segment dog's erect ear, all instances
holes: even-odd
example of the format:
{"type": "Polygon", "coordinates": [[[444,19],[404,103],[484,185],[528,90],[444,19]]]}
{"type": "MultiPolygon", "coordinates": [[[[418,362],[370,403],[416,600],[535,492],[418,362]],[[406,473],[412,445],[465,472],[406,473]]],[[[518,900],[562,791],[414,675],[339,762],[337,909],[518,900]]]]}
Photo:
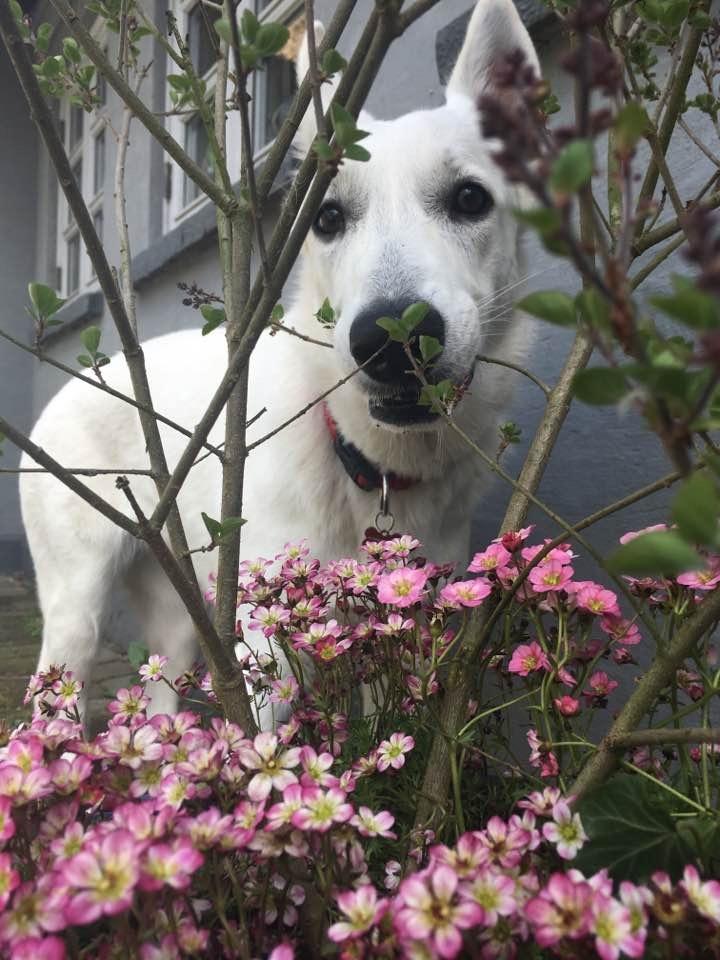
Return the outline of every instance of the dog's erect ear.
{"type": "Polygon", "coordinates": [[[447,86],[447,95],[460,94],[470,97],[476,103],[491,81],[493,67],[504,56],[520,48],[525,55],[527,63],[533,66],[539,77],[540,71],[535,48],[512,0],[478,0],[468,26],[463,45],[447,86]]]}

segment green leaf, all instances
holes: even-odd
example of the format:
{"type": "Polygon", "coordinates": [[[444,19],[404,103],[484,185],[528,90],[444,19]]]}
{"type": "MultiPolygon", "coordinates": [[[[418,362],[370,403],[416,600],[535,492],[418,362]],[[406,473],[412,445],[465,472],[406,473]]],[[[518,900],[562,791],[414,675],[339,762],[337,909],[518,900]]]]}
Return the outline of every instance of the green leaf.
{"type": "Polygon", "coordinates": [[[421,356],[424,363],[427,364],[442,352],[443,348],[439,341],[434,337],[424,335],[420,335],[419,340],[419,347],[421,356]]]}
{"type": "Polygon", "coordinates": [[[334,49],[327,49],[323,55],[320,65],[322,72],[328,77],[344,69],[347,65],[347,61],[334,49]]]}
{"type": "Polygon", "coordinates": [[[690,542],[705,545],[716,545],[718,541],[718,518],[720,514],[720,501],[716,484],[707,471],[701,471],[693,474],[684,482],[672,505],[672,517],[684,538],[690,542]]]}
{"type": "Polygon", "coordinates": [[[53,289],[46,285],[33,282],[28,285],[28,294],[38,317],[42,319],[46,319],[50,317],[59,310],[66,301],[59,298],[53,289]]]}
{"type": "Polygon", "coordinates": [[[68,62],[76,64],[81,61],[81,53],[77,43],[73,38],[65,37],[62,42],[63,55],[68,62]]]}
{"type": "Polygon", "coordinates": [[[418,302],[405,309],[401,317],[385,317],[378,320],[377,325],[386,330],[393,341],[404,343],[408,341],[411,333],[423,320],[429,309],[428,303],[418,302]]]}
{"type": "Polygon", "coordinates": [[[191,78],[184,74],[178,75],[171,74],[167,76],[167,81],[172,88],[181,92],[185,92],[191,90],[191,78]]]}
{"type": "Polygon", "coordinates": [[[204,512],[200,512],[204,523],[212,542],[215,543],[222,535],[222,524],[218,521],[212,518],[204,512]]]}
{"type": "Polygon", "coordinates": [[[283,319],[284,315],[284,307],[279,303],[273,307],[270,318],[271,323],[279,323],[283,319]]]}
{"type": "Polygon", "coordinates": [[[84,329],[80,335],[81,342],[91,356],[95,355],[97,352],[101,337],[101,331],[99,327],[95,326],[90,326],[84,329]]]}
{"type": "Polygon", "coordinates": [[[46,53],[49,48],[53,31],[53,26],[49,23],[46,22],[41,24],[37,31],[36,36],[37,47],[41,52],[46,53]]]}
{"type": "Polygon", "coordinates": [[[343,107],[339,104],[333,103],[330,109],[332,123],[338,144],[342,147],[347,147],[369,136],[369,133],[358,129],[354,117],[343,107]]]}
{"type": "Polygon", "coordinates": [[[243,44],[240,48],[240,58],[244,70],[249,71],[255,68],[260,58],[257,49],[252,45],[243,44]]]}
{"type": "Polygon", "coordinates": [[[638,576],[654,575],[675,576],[681,573],[704,568],[706,562],[678,532],[671,531],[658,531],[642,534],[622,545],[609,556],[606,561],[607,568],[614,573],[622,573],[638,576]]]}
{"type": "Polygon", "coordinates": [[[243,12],[240,24],[243,38],[250,44],[253,44],[257,36],[260,26],[259,21],[255,15],[249,8],[245,8],[243,12]]]}
{"type": "Polygon", "coordinates": [[[318,137],[314,140],[312,148],[318,159],[327,161],[332,159],[334,156],[334,152],[326,139],[318,137]]]}
{"type": "Polygon", "coordinates": [[[76,360],[84,367],[89,368],[93,368],[93,359],[86,355],[79,355],[76,360]]]}
{"type": "Polygon", "coordinates": [[[607,301],[595,288],[589,287],[582,290],[575,298],[576,307],[582,318],[589,326],[595,329],[606,330],[609,324],[610,307],[607,301]]]}
{"type": "Polygon", "coordinates": [[[673,277],[673,283],[675,290],[674,294],[656,296],[651,298],[650,302],[668,316],[683,323],[692,328],[704,330],[713,329],[720,325],[720,306],[717,299],[697,289],[691,281],[682,277],[673,277]]]}
{"type": "Polygon", "coordinates": [[[146,663],[149,655],[149,650],[144,644],[136,640],[132,640],[129,644],[127,653],[128,659],[132,667],[136,670],[145,663],[146,663]]]}
{"type": "Polygon", "coordinates": [[[455,394],[455,385],[449,380],[444,380],[436,384],[425,384],[422,388],[419,399],[420,404],[428,406],[433,410],[437,412],[444,412],[445,408],[455,394]]]}
{"type": "Polygon", "coordinates": [[[576,374],[573,383],[573,390],[578,399],[590,405],[611,405],[617,403],[627,394],[629,390],[624,372],[618,368],[598,367],[591,367],[576,374]]]}
{"type": "Polygon", "coordinates": [[[243,517],[227,517],[220,525],[220,531],[218,537],[219,541],[227,537],[247,522],[243,517]]]}
{"type": "MultiPolygon", "coordinates": [[[[223,41],[230,47],[232,46],[233,40],[230,21],[224,18],[220,18],[214,22],[214,27],[216,32],[222,41],[223,41]]],[[[251,12],[247,10],[244,12],[248,13],[251,12]]]]}
{"type": "Polygon", "coordinates": [[[207,335],[223,323],[224,323],[226,318],[224,309],[216,308],[206,304],[199,309],[206,322],[203,326],[201,331],[203,336],[207,335]]]}
{"type": "Polygon", "coordinates": [[[272,23],[265,23],[260,26],[255,37],[254,44],[260,56],[265,57],[271,56],[277,53],[284,47],[288,40],[289,36],[288,28],[283,24],[274,22],[272,23]]]}
{"type": "Polygon", "coordinates": [[[639,141],[651,125],[646,111],[638,102],[630,101],[619,112],[614,122],[616,145],[621,152],[628,153],[633,150],[639,141]]]}
{"type": "Polygon", "coordinates": [[[692,856],[689,846],[669,812],[677,808],[678,802],[646,778],[627,774],[618,774],[598,789],[588,794],[575,806],[589,839],[572,864],[588,876],[604,868],[608,869],[615,882],[627,879],[639,884],[648,879],[654,871],[665,870],[676,880],[692,856]]]}
{"type": "Polygon", "coordinates": [[[367,162],[372,157],[369,151],[363,147],[357,144],[349,144],[344,151],[344,157],[347,159],[363,162],[367,162]]]}
{"type": "Polygon", "coordinates": [[[576,321],[576,308],[574,300],[566,294],[559,291],[538,291],[530,294],[515,304],[518,309],[557,325],[566,326],[574,325],[576,321]]]}
{"type": "Polygon", "coordinates": [[[328,298],[325,298],[319,310],[315,313],[315,317],[323,327],[330,328],[334,326],[336,322],[336,312],[332,306],[328,298]]]}
{"type": "Polygon", "coordinates": [[[577,140],[568,144],[561,150],[553,164],[550,176],[550,185],[555,191],[563,193],[575,193],[585,184],[589,182],[592,176],[594,163],[593,148],[592,142],[588,140],[577,140]]]}

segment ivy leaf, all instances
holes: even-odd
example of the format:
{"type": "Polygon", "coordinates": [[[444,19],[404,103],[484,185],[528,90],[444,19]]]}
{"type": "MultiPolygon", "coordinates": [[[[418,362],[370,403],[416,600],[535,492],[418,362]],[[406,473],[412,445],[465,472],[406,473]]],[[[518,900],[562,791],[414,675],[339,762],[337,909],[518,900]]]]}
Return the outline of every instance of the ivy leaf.
{"type": "Polygon", "coordinates": [[[600,788],[590,793],[579,802],[576,808],[589,839],[572,864],[589,876],[606,867],[615,881],[628,879],[638,884],[649,878],[654,871],[665,870],[674,880],[680,876],[685,865],[692,857],[691,850],[669,812],[677,806],[676,800],[669,803],[664,792],[644,777],[627,774],[618,774],[600,788]]]}
{"type": "Polygon", "coordinates": [[[593,148],[591,141],[587,140],[577,140],[568,144],[561,150],[553,164],[550,176],[550,184],[555,191],[563,193],[575,193],[584,185],[589,182],[592,176],[594,163],[593,148]]]}
{"type": "Polygon", "coordinates": [[[101,337],[101,331],[99,327],[95,326],[88,326],[80,335],[80,339],[83,345],[90,355],[93,356],[97,353],[101,337]]]}
{"type": "Polygon", "coordinates": [[[566,326],[574,325],[576,321],[576,308],[574,300],[566,294],[559,291],[538,291],[530,294],[516,304],[517,308],[532,315],[557,325],[566,326]]]}
{"type": "Polygon", "coordinates": [[[671,531],[658,531],[642,534],[622,545],[606,559],[607,568],[614,573],[623,573],[636,576],[662,575],[675,576],[681,573],[704,568],[705,562],[692,546],[678,533],[671,531]]]}
{"type": "Polygon", "coordinates": [[[224,309],[216,308],[206,304],[200,308],[201,314],[206,321],[202,328],[202,335],[205,336],[209,334],[224,322],[226,318],[224,309]]]}
{"type": "Polygon", "coordinates": [[[641,104],[635,101],[629,101],[619,112],[614,122],[616,143],[621,152],[628,153],[633,150],[650,125],[649,117],[641,104]]]}
{"type": "Polygon", "coordinates": [[[28,293],[31,301],[39,318],[46,319],[50,317],[60,309],[66,301],[58,297],[54,290],[46,285],[33,282],[28,285],[28,293]]]}
{"type": "Polygon", "coordinates": [[[715,482],[705,470],[693,474],[684,482],[672,505],[672,517],[684,538],[689,542],[707,545],[715,545],[718,541],[718,518],[720,514],[720,500],[715,482]]]}
{"type": "Polygon", "coordinates": [[[344,157],[348,159],[363,162],[367,162],[371,157],[370,152],[365,148],[357,144],[351,144],[344,149],[344,157]]]}
{"type": "Polygon", "coordinates": [[[592,367],[579,372],[575,377],[573,383],[573,390],[578,399],[589,405],[611,405],[620,401],[629,392],[625,374],[619,368],[601,367],[592,367]]]}
{"type": "Polygon", "coordinates": [[[435,337],[424,335],[420,335],[419,340],[419,347],[421,356],[424,363],[427,364],[433,360],[437,356],[442,353],[443,347],[435,337]]]}
{"type": "Polygon", "coordinates": [[[347,65],[347,61],[334,49],[327,49],[323,55],[320,65],[322,72],[328,77],[344,69],[347,65]]]}
{"type": "Polygon", "coordinates": [[[284,47],[288,40],[289,36],[288,28],[284,24],[272,22],[274,23],[265,23],[260,26],[255,37],[254,42],[255,47],[261,57],[268,57],[277,53],[284,47]]]}

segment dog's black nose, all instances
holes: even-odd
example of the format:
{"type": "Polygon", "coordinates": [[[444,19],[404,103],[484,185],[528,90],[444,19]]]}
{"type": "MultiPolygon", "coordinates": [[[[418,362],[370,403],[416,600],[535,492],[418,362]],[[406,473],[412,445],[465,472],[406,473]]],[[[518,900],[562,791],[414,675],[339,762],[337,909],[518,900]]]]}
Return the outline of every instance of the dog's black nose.
{"type": "MultiPolygon", "coordinates": [[[[408,299],[402,301],[376,300],[354,319],[350,328],[349,343],[352,356],[358,365],[368,364],[362,368],[366,374],[376,381],[389,384],[417,382],[403,344],[392,340],[381,350],[388,338],[387,331],[378,325],[377,321],[384,317],[399,318],[407,308],[418,300],[408,299]],[[371,360],[375,353],[379,354],[371,360]]],[[[423,335],[435,338],[443,347],[445,328],[443,318],[437,310],[430,308],[421,322],[412,332],[413,344],[413,354],[420,360],[419,337],[423,335]]]]}

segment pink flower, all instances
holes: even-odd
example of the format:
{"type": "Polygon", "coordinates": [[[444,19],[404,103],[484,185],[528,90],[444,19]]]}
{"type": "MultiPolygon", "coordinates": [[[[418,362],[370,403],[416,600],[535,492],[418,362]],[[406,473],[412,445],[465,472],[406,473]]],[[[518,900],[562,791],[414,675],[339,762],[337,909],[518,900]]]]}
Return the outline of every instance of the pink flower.
{"type": "Polygon", "coordinates": [[[389,829],[393,826],[395,819],[388,811],[382,811],[376,814],[368,807],[361,806],[356,814],[351,821],[352,825],[356,827],[361,835],[365,837],[371,837],[376,836],[384,838],[394,839],[396,835],[389,829]]]}
{"type": "Polygon", "coordinates": [[[577,584],[573,592],[577,608],[585,611],[594,615],[609,616],[620,616],[620,611],[616,594],[593,582],[586,582],[581,584],[577,584]]]}
{"type": "Polygon", "coordinates": [[[511,553],[500,543],[493,543],[484,551],[475,554],[468,568],[468,572],[481,573],[487,573],[495,571],[498,568],[505,568],[511,560],[511,553]]]}
{"type": "Polygon", "coordinates": [[[411,751],[415,745],[414,739],[410,736],[399,733],[393,733],[389,739],[384,741],[379,744],[377,754],[377,768],[381,773],[390,767],[394,769],[399,769],[403,767],[405,762],[405,754],[411,751]]]}
{"type": "Polygon", "coordinates": [[[656,532],[663,532],[668,529],[666,524],[658,524],[649,526],[638,531],[631,531],[624,534],[619,538],[619,542],[623,545],[645,534],[656,532]]]}
{"type": "Polygon", "coordinates": [[[705,591],[713,589],[720,581],[720,558],[716,557],[711,559],[709,567],[703,570],[688,572],[681,574],[676,578],[678,583],[693,589],[705,591]]]}
{"type": "Polygon", "coordinates": [[[187,839],[179,838],[171,844],[158,843],[152,846],[143,854],[139,884],[141,890],[152,891],[159,890],[166,884],[176,890],[185,890],[189,885],[192,875],[202,864],[204,860],[203,856],[187,839]]]}
{"type": "Polygon", "coordinates": [[[148,662],[140,667],[139,671],[139,675],[144,681],[159,682],[163,677],[163,671],[168,662],[168,657],[154,654],[148,658],[148,662]]]}
{"type": "Polygon", "coordinates": [[[609,616],[603,616],[600,622],[600,629],[610,636],[612,640],[627,646],[635,645],[641,642],[641,636],[639,628],[634,622],[621,617],[609,616]]]}
{"type": "Polygon", "coordinates": [[[517,910],[517,904],[515,898],[515,882],[512,877],[506,875],[497,870],[488,867],[479,871],[461,890],[462,896],[473,901],[483,913],[477,922],[490,928],[497,924],[499,917],[509,917],[517,910]]]}
{"type": "Polygon", "coordinates": [[[587,882],[574,883],[568,876],[560,873],[554,873],[538,896],[530,900],[525,906],[525,914],[533,925],[535,938],[541,947],[552,946],[564,938],[579,939],[589,933],[593,890],[587,882]]]}
{"type": "Polygon", "coordinates": [[[336,785],[336,779],[328,773],[334,762],[334,757],[329,753],[317,754],[313,747],[305,746],[300,749],[300,760],[303,771],[301,778],[302,785],[307,787],[314,786],[329,786],[336,785]]]}
{"type": "Polygon", "coordinates": [[[159,760],[163,755],[163,749],[162,744],[158,742],[159,736],[158,732],[152,725],[146,724],[134,730],[129,727],[118,725],[111,725],[102,743],[106,754],[111,757],[117,757],[119,763],[127,766],[135,770],[139,769],[143,763],[159,760]]]}
{"type": "Polygon", "coordinates": [[[0,910],[4,909],[12,893],[20,883],[20,876],[12,867],[12,860],[10,854],[2,853],[0,856],[0,910]]]}
{"type": "Polygon", "coordinates": [[[556,756],[540,741],[536,730],[530,730],[527,734],[528,743],[531,749],[531,753],[529,761],[532,766],[540,768],[540,772],[541,777],[546,777],[557,776],[559,772],[559,767],[556,756]]]}
{"type": "Polygon", "coordinates": [[[15,835],[16,829],[14,821],[11,814],[12,806],[10,798],[4,796],[0,796],[0,844],[3,844],[15,835]]]}
{"type": "Polygon", "coordinates": [[[615,688],[619,685],[617,681],[610,679],[608,675],[603,671],[597,671],[590,676],[588,683],[590,687],[582,692],[589,703],[605,700],[615,688]]]}
{"type": "Polygon", "coordinates": [[[635,958],[644,956],[644,933],[634,932],[630,912],[627,908],[612,897],[596,896],[592,903],[592,932],[595,937],[595,947],[600,960],[618,960],[621,954],[635,958]]]}
{"type": "Polygon", "coordinates": [[[287,677],[273,681],[271,685],[271,692],[269,697],[270,703],[276,703],[291,704],[297,697],[299,690],[299,686],[294,676],[288,675],[287,677]]]}
{"type": "Polygon", "coordinates": [[[553,820],[544,824],[542,832],[545,838],[556,845],[556,849],[559,856],[566,860],[573,860],[588,838],[583,828],[579,814],[573,814],[566,800],[559,800],[555,805],[552,812],[553,820]]]}
{"type": "Polygon", "coordinates": [[[145,712],[149,704],[149,698],[144,695],[143,687],[136,685],[129,689],[123,688],[117,691],[116,699],[109,703],[108,710],[115,715],[116,721],[122,723],[136,719],[145,712]]]}
{"type": "Polygon", "coordinates": [[[290,944],[284,943],[277,946],[273,949],[268,957],[268,960],[294,960],[295,954],[293,947],[290,944]]]}
{"type": "Polygon", "coordinates": [[[65,960],[66,956],[65,945],[59,937],[50,936],[48,937],[29,937],[16,941],[12,948],[12,960],[65,960]]]}
{"type": "Polygon", "coordinates": [[[572,717],[578,715],[580,711],[580,701],[568,695],[564,695],[553,699],[553,703],[558,712],[562,715],[568,717],[572,717]]]}
{"type": "Polygon", "coordinates": [[[410,606],[420,600],[424,593],[428,574],[422,569],[407,567],[400,567],[387,574],[381,576],[378,583],[378,598],[381,603],[393,605],[402,608],[410,606]]]}
{"type": "Polygon", "coordinates": [[[461,901],[458,897],[458,879],[452,868],[439,864],[429,873],[412,875],[403,881],[400,888],[401,908],[395,922],[401,937],[422,941],[441,958],[455,958],[462,949],[462,931],[481,922],[482,910],[477,904],[467,900],[461,901]]]}
{"type": "Polygon", "coordinates": [[[298,829],[303,831],[314,830],[323,833],[330,829],[335,823],[343,823],[349,820],[353,815],[353,806],[346,802],[346,793],[336,788],[330,788],[327,792],[315,787],[302,789],[302,807],[292,815],[291,823],[298,829]]]}
{"type": "Polygon", "coordinates": [[[283,626],[289,622],[290,618],[290,611],[278,604],[274,604],[267,608],[261,605],[255,609],[249,621],[248,626],[252,629],[261,629],[263,633],[266,637],[271,637],[276,633],[278,626],[283,626]]]}
{"type": "Polygon", "coordinates": [[[377,925],[387,911],[390,903],[385,899],[378,900],[376,889],[367,883],[354,891],[348,891],[338,894],[336,898],[337,904],[347,920],[333,924],[328,930],[328,936],[333,942],[338,943],[359,938],[369,931],[372,927],[377,925]]]}
{"type": "Polygon", "coordinates": [[[700,914],[720,925],[720,882],[713,880],[702,882],[696,868],[689,864],[685,869],[683,875],[682,885],[690,901],[700,914]]]}
{"type": "Polygon", "coordinates": [[[536,791],[532,793],[525,799],[518,801],[517,806],[528,810],[538,816],[551,817],[555,805],[561,798],[561,794],[559,788],[553,787],[546,787],[542,792],[536,791]]]}
{"type": "Polygon", "coordinates": [[[493,816],[487,823],[485,829],[477,833],[480,842],[487,850],[490,862],[505,868],[514,868],[519,864],[531,841],[531,832],[521,826],[517,817],[514,823],[508,824],[497,816],[493,816]]]}
{"type": "Polygon", "coordinates": [[[444,604],[453,608],[464,607],[478,607],[492,591],[492,585],[485,580],[479,578],[472,580],[455,582],[446,585],[440,592],[440,598],[444,604]]]}
{"type": "Polygon", "coordinates": [[[574,572],[569,565],[554,560],[533,568],[528,575],[528,579],[535,593],[541,593],[562,591],[571,580],[574,572]]]}
{"type": "Polygon", "coordinates": [[[10,799],[14,806],[20,806],[45,796],[52,792],[50,771],[39,766],[27,771],[11,763],[1,763],[0,768],[0,797],[6,797],[10,799]]]}
{"type": "Polygon", "coordinates": [[[139,875],[138,855],[136,841],[128,831],[117,830],[105,836],[93,850],[83,850],[66,863],[63,869],[64,879],[73,890],[67,908],[67,916],[70,922],[76,924],[88,924],[104,914],[113,915],[121,912],[130,906],[139,875]]]}
{"type": "Polygon", "coordinates": [[[548,658],[540,645],[535,640],[528,645],[522,645],[516,648],[508,665],[509,672],[517,674],[526,678],[532,672],[542,670],[549,670],[550,666],[548,658]]]}
{"type": "Polygon", "coordinates": [[[238,750],[239,759],[247,769],[258,771],[252,778],[248,786],[248,795],[252,801],[264,800],[274,788],[281,791],[291,784],[297,782],[297,777],[290,769],[297,766],[300,760],[299,748],[282,749],[277,736],[266,732],[258,734],[254,739],[252,748],[244,747],[238,750]]]}

